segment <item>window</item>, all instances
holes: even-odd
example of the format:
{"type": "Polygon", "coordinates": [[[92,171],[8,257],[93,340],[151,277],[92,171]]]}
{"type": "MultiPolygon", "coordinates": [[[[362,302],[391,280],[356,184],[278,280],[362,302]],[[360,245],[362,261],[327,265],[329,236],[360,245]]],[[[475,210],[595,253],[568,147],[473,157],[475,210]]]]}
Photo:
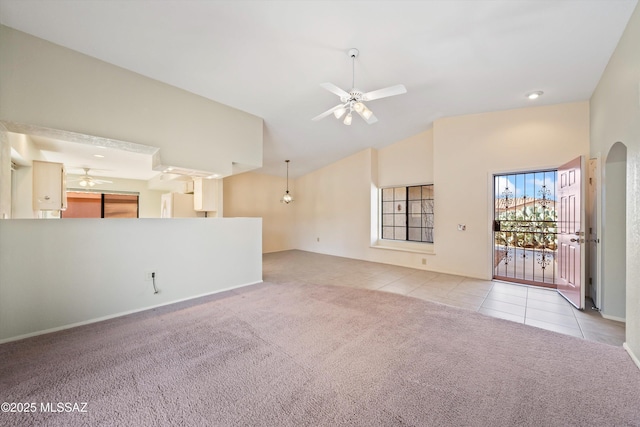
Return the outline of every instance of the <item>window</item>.
{"type": "Polygon", "coordinates": [[[121,194],[101,193],[79,192],[67,192],[67,209],[60,215],[64,218],[138,218],[139,202],[139,196],[136,194],[121,194]]]}
{"type": "Polygon", "coordinates": [[[382,239],[420,242],[433,243],[434,206],[433,185],[382,188],[381,193],[382,231],[382,239]]]}
{"type": "Polygon", "coordinates": [[[103,194],[103,218],[138,218],[139,216],[138,208],[139,196],[137,195],[123,194],[103,194]]]}

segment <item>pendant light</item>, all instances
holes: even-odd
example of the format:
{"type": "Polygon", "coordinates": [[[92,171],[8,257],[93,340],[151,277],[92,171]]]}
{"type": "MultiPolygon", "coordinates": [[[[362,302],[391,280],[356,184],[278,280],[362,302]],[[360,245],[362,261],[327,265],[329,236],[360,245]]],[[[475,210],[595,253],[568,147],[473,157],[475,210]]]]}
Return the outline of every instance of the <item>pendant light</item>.
{"type": "Polygon", "coordinates": [[[289,170],[289,164],[290,160],[285,160],[286,164],[287,175],[286,176],[286,191],[281,200],[281,203],[289,204],[289,203],[293,202],[293,199],[289,192],[288,180],[289,170]]]}

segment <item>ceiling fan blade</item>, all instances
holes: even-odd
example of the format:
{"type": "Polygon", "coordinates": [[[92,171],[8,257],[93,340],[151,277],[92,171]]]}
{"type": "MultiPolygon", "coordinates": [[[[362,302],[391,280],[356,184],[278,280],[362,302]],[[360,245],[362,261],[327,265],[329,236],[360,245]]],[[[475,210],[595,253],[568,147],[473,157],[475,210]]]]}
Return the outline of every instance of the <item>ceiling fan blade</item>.
{"type": "Polygon", "coordinates": [[[362,98],[365,101],[369,101],[373,100],[406,93],[407,91],[404,85],[396,85],[393,86],[365,93],[362,98]]]}
{"type": "Polygon", "coordinates": [[[320,86],[329,91],[337,95],[341,98],[349,98],[350,94],[335,85],[331,83],[322,83],[320,86]]]}
{"type": "Polygon", "coordinates": [[[339,110],[340,108],[344,108],[346,104],[339,104],[332,108],[317,116],[312,119],[313,121],[317,121],[331,114],[335,111],[339,110]]]}
{"type": "Polygon", "coordinates": [[[359,111],[355,110],[368,124],[372,124],[378,121],[378,120],[373,113],[369,109],[365,107],[367,109],[359,111]]]}

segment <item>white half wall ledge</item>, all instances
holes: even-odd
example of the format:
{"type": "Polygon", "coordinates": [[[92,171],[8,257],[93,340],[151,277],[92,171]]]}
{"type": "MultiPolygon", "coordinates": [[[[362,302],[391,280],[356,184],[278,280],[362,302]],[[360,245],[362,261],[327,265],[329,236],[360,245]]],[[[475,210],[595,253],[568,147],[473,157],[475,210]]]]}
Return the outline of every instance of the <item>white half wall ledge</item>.
{"type": "Polygon", "coordinates": [[[90,323],[257,283],[262,282],[262,222],[260,218],[188,218],[182,219],[46,219],[0,220],[0,343],[90,323]],[[149,278],[150,272],[155,272],[158,294],[154,294],[153,283],[149,278]]]}

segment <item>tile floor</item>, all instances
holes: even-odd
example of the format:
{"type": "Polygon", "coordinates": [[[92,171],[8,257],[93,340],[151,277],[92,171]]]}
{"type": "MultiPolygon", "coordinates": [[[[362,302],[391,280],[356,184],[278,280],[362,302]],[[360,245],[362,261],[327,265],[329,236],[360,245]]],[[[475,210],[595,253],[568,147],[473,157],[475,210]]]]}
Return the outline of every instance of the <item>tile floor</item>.
{"type": "Polygon", "coordinates": [[[459,276],[319,254],[295,250],[267,254],[263,255],[263,280],[274,282],[299,281],[310,283],[363,288],[396,293],[471,310],[492,316],[590,340],[620,346],[624,342],[625,332],[624,323],[604,319],[597,310],[592,310],[590,305],[583,311],[577,310],[554,290],[494,281],[487,281],[459,276]]]}

